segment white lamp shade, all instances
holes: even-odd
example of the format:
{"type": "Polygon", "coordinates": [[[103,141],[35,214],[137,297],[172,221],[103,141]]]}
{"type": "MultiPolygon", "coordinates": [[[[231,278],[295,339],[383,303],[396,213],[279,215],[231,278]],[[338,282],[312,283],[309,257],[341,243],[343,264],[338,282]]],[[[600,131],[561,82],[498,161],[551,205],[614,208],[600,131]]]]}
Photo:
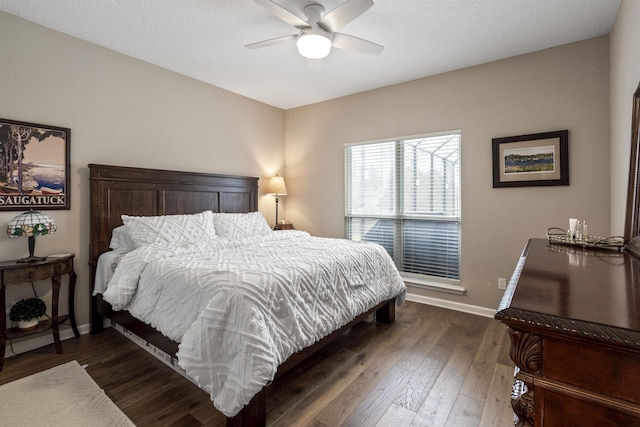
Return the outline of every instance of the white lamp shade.
{"type": "Polygon", "coordinates": [[[326,35],[311,33],[302,33],[297,40],[296,44],[299,52],[303,57],[311,59],[320,59],[326,57],[330,52],[332,44],[331,40],[326,35]]]}
{"type": "Polygon", "coordinates": [[[269,184],[267,188],[267,194],[270,194],[278,196],[282,196],[287,195],[287,191],[283,177],[279,176],[275,176],[270,179],[269,184]]]}
{"type": "Polygon", "coordinates": [[[13,218],[8,224],[7,229],[7,233],[10,238],[39,236],[56,233],[57,228],[55,221],[47,215],[31,210],[30,210],[13,218]]]}

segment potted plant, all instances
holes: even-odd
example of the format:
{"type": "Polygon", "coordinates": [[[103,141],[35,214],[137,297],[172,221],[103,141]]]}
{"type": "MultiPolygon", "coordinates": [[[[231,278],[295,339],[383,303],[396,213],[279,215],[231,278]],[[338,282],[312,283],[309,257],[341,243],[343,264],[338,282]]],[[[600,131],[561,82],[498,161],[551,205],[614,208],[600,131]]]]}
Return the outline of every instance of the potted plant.
{"type": "Polygon", "coordinates": [[[38,325],[40,317],[46,313],[46,305],[41,299],[33,297],[35,298],[22,299],[14,304],[11,308],[10,313],[10,320],[18,323],[18,328],[21,330],[25,330],[34,329],[38,325]]]}

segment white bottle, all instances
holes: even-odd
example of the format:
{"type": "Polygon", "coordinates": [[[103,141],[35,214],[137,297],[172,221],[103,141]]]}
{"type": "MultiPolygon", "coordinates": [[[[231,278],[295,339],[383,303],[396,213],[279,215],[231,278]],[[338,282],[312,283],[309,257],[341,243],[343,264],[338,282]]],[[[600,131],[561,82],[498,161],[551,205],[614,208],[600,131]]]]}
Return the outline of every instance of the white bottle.
{"type": "Polygon", "coordinates": [[[577,236],[578,226],[579,222],[577,218],[569,218],[569,223],[570,237],[574,240],[577,236]]]}

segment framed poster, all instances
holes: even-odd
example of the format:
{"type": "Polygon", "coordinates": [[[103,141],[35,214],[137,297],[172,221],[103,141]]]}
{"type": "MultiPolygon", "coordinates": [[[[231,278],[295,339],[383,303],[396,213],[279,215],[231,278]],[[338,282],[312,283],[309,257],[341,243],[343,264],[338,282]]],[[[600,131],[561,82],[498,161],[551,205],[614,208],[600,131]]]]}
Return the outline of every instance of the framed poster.
{"type": "Polygon", "coordinates": [[[70,129],[47,125],[0,119],[0,210],[19,210],[70,209],[69,191],[70,163],[70,129]]]}
{"type": "Polygon", "coordinates": [[[569,185],[568,134],[568,130],[499,138],[492,139],[493,170],[493,188],[535,186],[569,185]]]}

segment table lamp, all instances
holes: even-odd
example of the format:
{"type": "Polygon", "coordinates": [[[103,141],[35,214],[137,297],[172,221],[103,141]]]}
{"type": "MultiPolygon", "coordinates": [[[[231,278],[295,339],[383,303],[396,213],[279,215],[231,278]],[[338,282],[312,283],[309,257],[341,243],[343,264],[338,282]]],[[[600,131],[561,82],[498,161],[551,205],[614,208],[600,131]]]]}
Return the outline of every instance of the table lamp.
{"type": "Polygon", "coordinates": [[[275,221],[274,230],[279,230],[280,226],[278,222],[278,210],[279,196],[283,196],[287,195],[287,191],[283,177],[277,175],[271,178],[267,190],[267,194],[273,195],[275,197],[276,209],[276,214],[275,221]]]}
{"type": "Polygon", "coordinates": [[[15,238],[23,236],[28,238],[29,257],[21,258],[16,262],[32,262],[46,259],[46,257],[38,257],[34,256],[35,242],[35,236],[42,236],[55,233],[57,229],[55,221],[47,215],[37,212],[32,209],[13,218],[8,224],[7,229],[7,233],[10,238],[15,238]]]}

